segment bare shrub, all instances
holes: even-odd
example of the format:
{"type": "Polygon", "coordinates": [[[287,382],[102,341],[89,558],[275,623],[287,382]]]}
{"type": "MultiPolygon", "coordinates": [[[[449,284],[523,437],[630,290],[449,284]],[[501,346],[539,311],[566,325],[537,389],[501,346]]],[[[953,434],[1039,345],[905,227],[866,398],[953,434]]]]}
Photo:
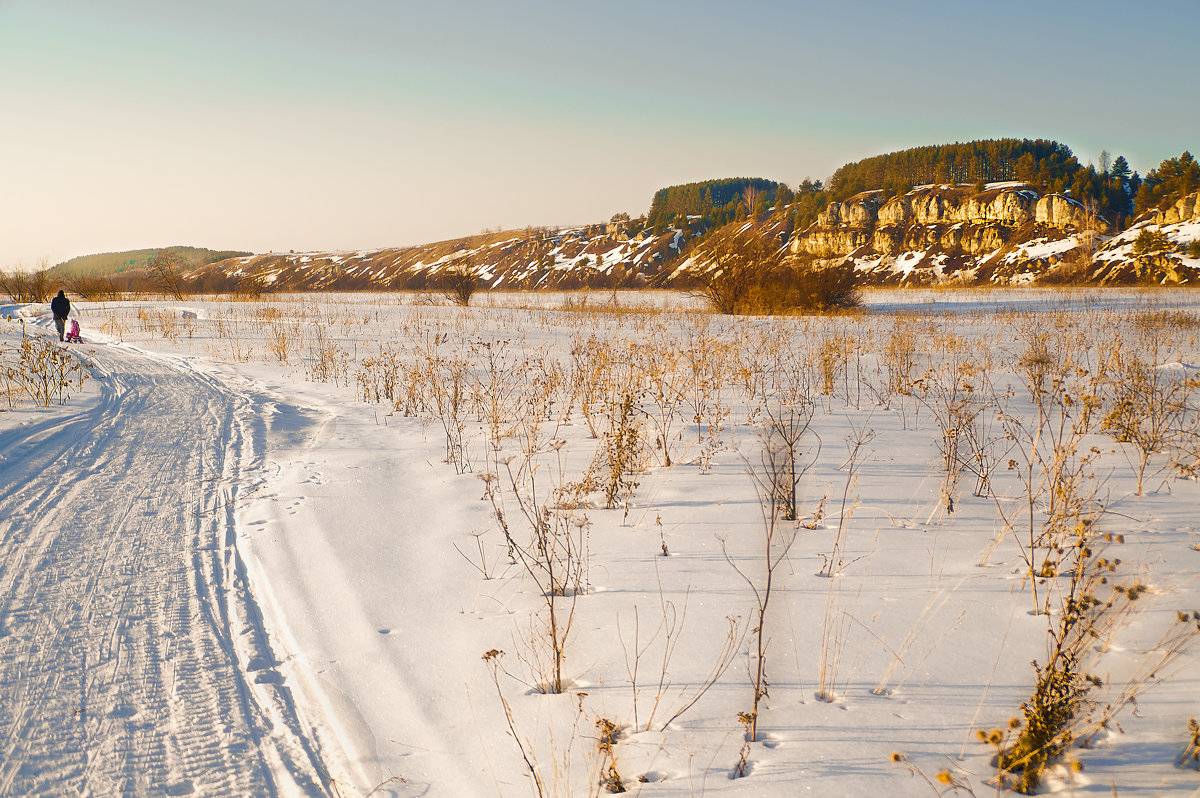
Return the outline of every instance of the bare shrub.
{"type": "Polygon", "coordinates": [[[362,399],[367,402],[381,403],[386,402],[395,406],[402,404],[398,390],[404,366],[401,356],[391,348],[381,345],[377,356],[364,358],[358,366],[355,377],[362,399]]]}
{"type": "Polygon", "coordinates": [[[764,422],[761,432],[764,448],[762,457],[763,475],[771,484],[763,486],[773,498],[777,512],[784,521],[799,521],[797,490],[803,476],[816,461],[821,447],[820,440],[811,430],[811,423],[815,407],[812,401],[766,402],[763,406],[764,422]],[[801,442],[810,435],[814,438],[813,452],[808,455],[800,449],[801,442]]]}
{"type": "Polygon", "coordinates": [[[47,301],[50,294],[50,282],[47,268],[43,267],[31,272],[14,271],[8,272],[0,271],[0,291],[8,295],[14,303],[22,304],[43,303],[47,301]]]}
{"type": "Polygon", "coordinates": [[[73,353],[59,346],[49,337],[23,334],[19,346],[0,350],[0,364],[5,385],[5,394],[10,408],[16,404],[16,396],[23,394],[38,407],[48,407],[55,403],[63,404],[69,399],[71,387],[81,390],[88,376],[87,366],[75,357],[73,353]]]}
{"type": "Polygon", "coordinates": [[[606,792],[615,794],[622,793],[627,791],[617,765],[615,746],[621,736],[621,728],[615,723],[607,718],[601,717],[596,719],[595,726],[598,731],[597,748],[600,755],[599,767],[600,771],[600,785],[606,792]]]}
{"type": "Polygon", "coordinates": [[[779,240],[748,225],[734,232],[716,232],[699,257],[708,264],[708,270],[692,294],[702,299],[716,312],[727,315],[746,314],[767,315],[794,312],[827,312],[855,307],[859,304],[854,266],[848,263],[821,265],[809,259],[786,260],[779,240]]]}
{"type": "Polygon", "coordinates": [[[685,376],[680,369],[683,358],[682,349],[670,340],[654,340],[638,348],[632,353],[633,367],[636,373],[647,385],[645,415],[655,434],[654,447],[662,452],[662,466],[669,467],[673,466],[672,449],[683,439],[680,427],[684,420],[682,411],[687,399],[687,384],[685,376]]]}
{"type": "Polygon", "coordinates": [[[941,492],[943,507],[947,514],[953,514],[957,486],[964,470],[975,476],[974,496],[989,495],[991,475],[997,459],[996,448],[999,442],[991,434],[984,410],[988,409],[987,375],[983,369],[967,358],[965,342],[947,338],[942,345],[945,357],[921,378],[912,384],[913,394],[930,412],[940,432],[938,443],[944,474],[941,492]]]}
{"type": "Polygon", "coordinates": [[[229,292],[236,298],[242,300],[258,300],[267,292],[268,285],[261,274],[244,274],[233,278],[229,292]]]}
{"type": "Polygon", "coordinates": [[[349,355],[334,341],[328,335],[325,325],[317,324],[314,328],[313,335],[309,337],[307,355],[302,358],[305,362],[310,380],[320,382],[331,382],[336,385],[349,384],[349,355]]]}
{"type": "Polygon", "coordinates": [[[568,687],[563,670],[567,643],[574,623],[577,599],[587,588],[589,518],[576,510],[565,508],[560,500],[564,492],[562,440],[554,440],[542,445],[530,444],[525,455],[514,468],[514,457],[505,457],[499,461],[504,474],[490,473],[478,475],[485,485],[485,495],[492,505],[494,517],[507,543],[510,556],[534,582],[544,602],[545,627],[540,638],[532,642],[546,646],[548,655],[541,677],[540,689],[548,693],[561,693],[568,687]],[[529,533],[528,538],[519,537],[510,525],[510,517],[522,520],[529,533]],[[540,475],[550,463],[542,462],[544,456],[553,461],[548,485],[543,484],[540,475]],[[510,513],[508,509],[513,504],[516,512],[510,513]]]}
{"type": "Polygon", "coordinates": [[[922,348],[914,324],[903,317],[897,317],[889,333],[883,349],[883,364],[887,374],[887,391],[889,396],[894,395],[906,396],[910,393],[913,385],[918,355],[922,348]]]}
{"type": "MultiPolygon", "coordinates": [[[[1098,532],[1094,516],[1080,518],[1073,533],[1074,537],[1063,563],[1067,578],[1058,613],[1048,620],[1048,647],[1045,661],[1033,663],[1036,675],[1034,696],[1022,705],[1023,720],[1010,723],[1016,738],[998,746],[999,783],[1028,795],[1038,790],[1044,771],[1076,743],[1086,745],[1100,730],[1110,728],[1123,708],[1135,705],[1141,693],[1164,678],[1168,669],[1184,658],[1200,632],[1200,615],[1181,612],[1131,675],[1108,699],[1101,701],[1097,692],[1108,686],[1099,674],[1099,656],[1107,651],[1116,631],[1128,625],[1149,588],[1135,580],[1117,581],[1121,560],[1106,556],[1106,547],[1123,538],[1098,532]]],[[[981,731],[982,740],[990,736],[981,731]]]]}
{"type": "Polygon", "coordinates": [[[768,286],[776,296],[773,300],[784,310],[824,313],[858,308],[861,302],[857,287],[857,276],[853,264],[848,262],[825,265],[821,265],[813,261],[798,260],[786,265],[773,285],[768,286]]]}
{"type": "Polygon", "coordinates": [[[1187,449],[1197,414],[1196,397],[1200,392],[1200,380],[1178,377],[1156,368],[1155,364],[1145,362],[1135,354],[1127,355],[1119,347],[1115,352],[1115,363],[1111,364],[1110,386],[1113,398],[1111,406],[1101,423],[1101,429],[1114,437],[1117,441],[1130,444],[1136,453],[1136,494],[1142,495],[1146,471],[1152,456],[1170,449],[1187,449]]]}
{"type": "Polygon", "coordinates": [[[598,422],[603,416],[603,411],[607,406],[614,367],[615,354],[611,343],[591,335],[585,340],[574,338],[571,345],[569,378],[571,405],[577,405],[587,425],[591,438],[599,437],[598,422]]]}
{"type": "MultiPolygon", "coordinates": [[[[646,642],[642,643],[640,620],[636,605],[634,609],[634,630],[632,646],[627,646],[618,616],[618,633],[625,659],[633,700],[634,727],[649,732],[654,726],[654,720],[673,685],[670,675],[671,662],[681,635],[686,616],[686,602],[682,611],[677,612],[675,604],[663,597],[659,581],[661,618],[657,627],[646,642]],[[654,643],[660,639],[659,673],[649,714],[644,724],[639,722],[640,669],[642,658],[654,643]]],[[[727,633],[710,669],[702,680],[684,685],[674,697],[674,709],[666,708],[672,715],[657,728],[664,732],[672,723],[691,709],[720,679],[733,661],[744,634],[739,618],[729,615],[727,633]]]]}
{"type": "Polygon", "coordinates": [[[484,285],[472,256],[468,255],[451,263],[435,280],[437,287],[448,300],[460,306],[467,307],[475,294],[482,289],[484,285]]]}
{"type": "Polygon", "coordinates": [[[1132,602],[1140,596],[1143,588],[1128,589],[1121,586],[1112,587],[1112,597],[1106,601],[1100,597],[1100,589],[1106,584],[1116,565],[1103,555],[1104,546],[1093,531],[1094,517],[1079,518],[1075,532],[1076,538],[1068,552],[1069,579],[1057,622],[1050,621],[1048,649],[1045,662],[1033,662],[1036,675],[1034,696],[1022,706],[1024,722],[1011,745],[1001,752],[999,766],[1006,775],[1017,774],[1012,786],[1020,792],[1031,793],[1037,788],[1044,770],[1072,741],[1071,729],[1075,718],[1086,708],[1090,689],[1102,684],[1099,678],[1088,671],[1087,649],[1093,640],[1109,634],[1112,621],[1121,610],[1116,601],[1132,602]]]}
{"type": "Polygon", "coordinates": [[[1001,497],[993,497],[1006,527],[1016,537],[1031,580],[1035,614],[1049,611],[1039,600],[1039,580],[1055,577],[1059,572],[1055,559],[1077,519],[1086,514],[1090,493],[1083,487],[1092,477],[1091,467],[1100,450],[1083,448],[1083,440],[1093,430],[1101,403],[1095,377],[1085,369],[1070,364],[1071,352],[1049,349],[1047,336],[1034,333],[1017,365],[1033,404],[1033,418],[1027,420],[1003,406],[997,413],[1009,447],[1007,470],[1017,478],[1022,494],[1016,498],[1023,520],[1018,523],[1015,512],[1007,512],[1001,497]],[[1025,527],[1023,538],[1017,533],[1018,525],[1025,527]]]}
{"type": "Polygon", "coordinates": [[[638,484],[636,474],[641,470],[644,448],[644,437],[637,407],[632,394],[626,393],[610,413],[610,428],[602,437],[601,442],[589,471],[589,481],[597,485],[604,495],[606,508],[611,509],[624,505],[628,515],[628,503],[638,484]]]}
{"type": "Polygon", "coordinates": [[[437,416],[443,427],[446,449],[445,460],[453,466],[457,473],[461,474],[473,468],[465,434],[464,416],[466,411],[468,364],[462,357],[453,356],[445,359],[430,360],[428,376],[437,416]]]}
{"type": "Polygon", "coordinates": [[[67,290],[85,300],[92,301],[114,301],[121,298],[122,292],[112,278],[97,276],[80,276],[67,280],[67,290]]]}
{"type": "Polygon", "coordinates": [[[719,437],[723,422],[730,412],[728,405],[723,400],[722,393],[727,381],[727,367],[732,355],[731,348],[726,341],[714,338],[697,331],[693,333],[681,348],[685,369],[685,400],[692,412],[691,419],[696,424],[696,443],[701,444],[704,439],[706,425],[710,451],[719,445],[719,437]]]}
{"type": "Polygon", "coordinates": [[[527,361],[519,358],[511,340],[504,339],[495,341],[477,341],[470,346],[469,353],[476,360],[477,368],[464,371],[469,380],[470,397],[474,411],[485,424],[492,452],[500,451],[505,438],[513,436],[525,415],[520,411],[527,385],[525,378],[527,361]]]}
{"type": "MultiPolygon", "coordinates": [[[[739,713],[739,719],[746,726],[746,742],[756,742],[760,703],[768,695],[767,654],[770,637],[766,624],[770,602],[778,588],[777,571],[786,560],[796,540],[799,526],[795,521],[794,487],[812,462],[798,458],[797,446],[807,431],[812,411],[810,406],[795,408],[779,408],[771,414],[764,435],[764,448],[758,465],[747,465],[757,495],[762,523],[761,577],[757,579],[746,573],[730,556],[722,539],[722,547],[726,560],[749,586],[754,597],[754,646],[751,677],[752,699],[750,711],[739,713]]],[[[740,777],[746,773],[748,748],[743,748],[735,773],[740,777]]]]}

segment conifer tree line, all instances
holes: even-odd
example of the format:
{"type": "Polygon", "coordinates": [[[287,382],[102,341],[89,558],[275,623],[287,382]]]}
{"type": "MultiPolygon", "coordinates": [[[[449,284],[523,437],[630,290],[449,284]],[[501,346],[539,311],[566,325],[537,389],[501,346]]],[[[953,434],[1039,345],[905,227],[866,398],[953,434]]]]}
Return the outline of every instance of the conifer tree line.
{"type": "Polygon", "coordinates": [[[997,139],[919,147],[872,157],[840,167],[829,179],[828,186],[834,201],[840,201],[866,190],[883,189],[888,196],[906,192],[916,185],[931,184],[960,184],[1020,180],[1039,190],[1054,190],[1080,167],[1069,147],[1054,141],[1039,139],[997,139]]]}
{"type": "MultiPolygon", "coordinates": [[[[718,217],[728,215],[731,219],[739,210],[743,210],[747,196],[752,197],[751,201],[760,206],[775,196],[780,184],[774,181],[758,178],[728,178],[672,186],[658,190],[654,195],[648,215],[648,223],[653,226],[690,216],[701,216],[711,223],[718,217]]],[[[748,211],[755,212],[761,209],[757,207],[748,211]]]]}

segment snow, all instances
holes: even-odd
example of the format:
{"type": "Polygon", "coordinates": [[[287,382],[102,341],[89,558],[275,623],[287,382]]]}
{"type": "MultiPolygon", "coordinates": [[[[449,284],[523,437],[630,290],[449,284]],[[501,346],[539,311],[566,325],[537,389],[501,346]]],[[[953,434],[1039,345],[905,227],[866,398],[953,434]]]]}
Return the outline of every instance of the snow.
{"type": "Polygon", "coordinates": [[[1047,260],[1052,257],[1061,256],[1074,249],[1078,246],[1078,239],[1072,235],[1058,240],[1036,239],[1020,244],[1004,256],[1004,263],[1012,263],[1030,260],[1047,260]]]}
{"type": "Polygon", "coordinates": [[[924,251],[906,251],[897,257],[892,267],[893,271],[900,273],[906,276],[912,273],[925,257],[927,253],[924,251]]]}
{"type": "Polygon", "coordinates": [[[1186,244],[1200,239],[1200,220],[1191,220],[1191,221],[1167,225],[1162,228],[1172,242],[1178,244],[1186,244]]]}
{"type": "MultiPolygon", "coordinates": [[[[1133,226],[1106,242],[1096,255],[1097,260],[1121,261],[1134,259],[1133,243],[1140,233],[1147,229],[1163,233],[1172,244],[1181,247],[1200,239],[1200,221],[1193,220],[1167,225],[1156,225],[1144,222],[1133,226]]],[[[1197,259],[1190,258],[1178,253],[1172,253],[1183,265],[1194,266],[1197,259]]]]}
{"type": "MultiPolygon", "coordinates": [[[[1158,311],[1200,318],[1200,297],[1190,292],[1023,290],[869,291],[867,315],[822,319],[729,319],[700,313],[670,293],[602,293],[603,303],[568,295],[482,294],[477,308],[430,306],[403,294],[270,296],[260,301],[73,303],[87,343],[68,349],[93,364],[95,376],[62,407],[0,411],[0,794],[100,794],[516,796],[535,794],[504,709],[551,795],[599,795],[596,721],[605,717],[622,728],[615,761],[630,790],[646,796],[930,795],[926,781],[945,768],[980,795],[992,793],[991,751],[974,733],[1004,726],[1033,693],[1033,659],[1045,660],[1047,617],[1035,614],[1018,542],[998,517],[1019,492],[1010,471],[995,469],[997,499],[975,497],[967,474],[946,513],[933,412],[912,397],[885,392],[888,342],[913,342],[914,379],[960,356],[987,366],[999,402],[1028,422],[1034,411],[1016,368],[1036,333],[1092,363],[1119,333],[1170,378],[1194,377],[1200,358],[1195,327],[1180,324],[1137,337],[1158,311]],[[566,385],[624,351],[673,358],[681,375],[694,363],[724,364],[697,426],[685,402],[667,439],[674,465],[652,449],[627,506],[604,510],[602,494],[584,496],[588,568],[566,644],[566,694],[543,693],[545,598],[511,561],[480,475],[521,465],[533,415],[511,403],[498,418],[513,433],[490,443],[487,424],[463,414],[468,471],[446,463],[446,436],[435,412],[364,401],[363,363],[393,353],[402,364],[470,362],[466,396],[490,383],[518,404],[556,372],[562,389],[540,417],[540,484],[580,481],[599,445],[566,385]],[[751,707],[753,583],[761,587],[763,519],[748,467],[761,461],[761,392],[789,379],[812,380],[814,435],[803,444],[816,462],[800,484],[801,515],[809,521],[779,571],[769,615],[768,684],[745,778],[728,778],[744,743],[737,715],[751,707]],[[852,341],[826,396],[814,364],[833,338],[852,341]],[[701,690],[732,630],[736,655],[709,690],[701,690]],[[482,655],[500,649],[499,694],[482,655]],[[831,702],[817,698],[823,666],[831,702]],[[836,545],[839,574],[825,576],[836,545]],[[864,441],[850,473],[853,441],[864,441]]],[[[1097,656],[1107,701],[1180,610],[1200,609],[1197,482],[1176,477],[1165,454],[1152,459],[1143,496],[1135,495],[1133,447],[1094,433],[1103,530],[1124,536],[1118,578],[1148,584],[1136,615],[1097,656]]],[[[1063,770],[1051,790],[1143,796],[1192,792],[1197,774],[1174,766],[1195,707],[1200,669],[1192,652],[1089,747],[1070,752],[1083,771],[1063,770]]],[[[5,306],[39,335],[53,330],[43,308],[5,306]]],[[[512,494],[500,494],[514,539],[529,537],[512,494]]],[[[20,321],[0,321],[0,347],[19,341],[20,321]]],[[[655,402],[642,396],[646,437],[653,441],[655,402]]]]}

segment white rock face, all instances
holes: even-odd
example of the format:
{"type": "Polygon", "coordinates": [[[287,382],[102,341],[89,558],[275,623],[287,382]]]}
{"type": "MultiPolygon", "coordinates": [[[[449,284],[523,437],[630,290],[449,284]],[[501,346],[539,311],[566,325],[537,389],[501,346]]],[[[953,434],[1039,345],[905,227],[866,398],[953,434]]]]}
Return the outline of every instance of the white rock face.
{"type": "Polygon", "coordinates": [[[1027,222],[1033,217],[1033,210],[1038,197],[1030,190],[1002,190],[994,199],[981,201],[973,198],[967,202],[967,221],[976,224],[997,222],[1013,226],[1018,226],[1027,222]]]}
{"type": "Polygon", "coordinates": [[[1087,213],[1084,207],[1078,202],[1068,197],[1057,194],[1051,194],[1039,199],[1036,206],[1035,217],[1037,222],[1060,229],[1085,229],[1088,225],[1087,213]]]}
{"type": "Polygon", "coordinates": [[[823,226],[848,225],[858,227],[874,225],[878,216],[879,202],[874,196],[859,196],[848,200],[842,203],[830,203],[826,211],[818,215],[818,224],[823,226]]]}
{"type": "Polygon", "coordinates": [[[1015,185],[978,193],[971,188],[942,186],[922,188],[880,203],[878,193],[866,193],[839,203],[831,203],[812,228],[792,240],[792,251],[824,257],[843,256],[865,245],[881,253],[893,254],[915,245],[959,248],[973,253],[989,246],[998,246],[1009,238],[1006,232],[1034,222],[1043,228],[1065,233],[1086,229],[1089,222],[1086,210],[1077,202],[1063,195],[1050,195],[1040,198],[1028,187],[1015,185]],[[952,232],[922,232],[921,228],[959,226],[966,228],[952,232]]]}
{"type": "Polygon", "coordinates": [[[916,224],[1002,224],[1016,227],[1032,221],[1063,229],[1082,226],[1082,206],[1067,197],[1054,195],[1039,199],[1032,190],[1016,188],[987,192],[981,195],[959,189],[919,189],[901,197],[895,197],[880,205],[874,197],[855,198],[842,203],[832,203],[818,218],[817,223],[821,228],[842,225],[863,226],[875,224],[886,226],[916,224]]]}

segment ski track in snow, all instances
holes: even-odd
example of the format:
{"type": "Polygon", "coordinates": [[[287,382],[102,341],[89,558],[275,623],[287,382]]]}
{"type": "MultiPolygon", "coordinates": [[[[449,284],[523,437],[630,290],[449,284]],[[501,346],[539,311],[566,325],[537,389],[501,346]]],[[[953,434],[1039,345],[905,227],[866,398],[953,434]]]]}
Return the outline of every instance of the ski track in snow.
{"type": "Polygon", "coordinates": [[[174,359],[106,345],[92,351],[101,394],[96,404],[0,433],[0,795],[123,794],[324,795],[328,788],[321,754],[296,711],[293,695],[278,671],[236,542],[235,511],[252,477],[254,396],[230,389],[174,359]]]}

